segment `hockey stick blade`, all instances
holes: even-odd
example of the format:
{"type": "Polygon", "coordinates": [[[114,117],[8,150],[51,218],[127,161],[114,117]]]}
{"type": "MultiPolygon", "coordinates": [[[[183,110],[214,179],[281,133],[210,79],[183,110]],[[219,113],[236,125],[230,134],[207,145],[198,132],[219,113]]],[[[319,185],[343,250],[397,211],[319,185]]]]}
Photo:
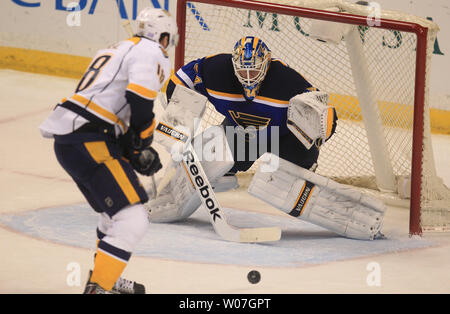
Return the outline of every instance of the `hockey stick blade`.
{"type": "Polygon", "coordinates": [[[203,205],[202,207],[207,211],[209,219],[217,234],[225,240],[233,242],[248,242],[252,243],[259,242],[271,242],[280,240],[281,236],[281,230],[277,227],[249,228],[238,228],[233,226],[228,223],[225,215],[216,197],[212,187],[205,173],[197,155],[194,150],[191,144],[189,143],[183,154],[183,162],[193,185],[194,185],[203,205]]]}
{"type": "Polygon", "coordinates": [[[249,243],[258,242],[270,242],[279,241],[281,237],[281,232],[280,228],[276,227],[268,227],[264,228],[246,228],[240,229],[240,237],[239,242],[251,242],[249,243]]]}
{"type": "Polygon", "coordinates": [[[132,29],[131,24],[129,20],[127,20],[122,22],[122,26],[125,30],[127,34],[129,37],[133,37],[134,35],[134,33],[132,29]]]}
{"type": "MultiPolygon", "coordinates": [[[[225,240],[232,242],[250,243],[267,242],[272,242],[279,241],[281,237],[281,232],[280,228],[276,227],[249,228],[238,228],[230,225],[225,221],[222,223],[213,223],[213,227],[218,235],[225,240]]],[[[222,217],[223,220],[226,217],[222,217]]]]}

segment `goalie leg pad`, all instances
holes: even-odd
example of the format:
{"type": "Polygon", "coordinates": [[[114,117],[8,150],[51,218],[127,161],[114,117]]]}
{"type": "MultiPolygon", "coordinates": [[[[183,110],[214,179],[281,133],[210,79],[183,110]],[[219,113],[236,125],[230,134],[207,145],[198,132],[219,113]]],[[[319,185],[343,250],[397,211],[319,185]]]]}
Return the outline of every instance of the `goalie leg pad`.
{"type": "MultiPolygon", "coordinates": [[[[166,170],[166,173],[173,171],[171,168],[175,168],[175,173],[167,186],[161,192],[159,196],[145,204],[149,212],[149,220],[152,222],[170,222],[179,221],[187,218],[193,214],[202,203],[196,192],[194,184],[190,179],[186,169],[182,162],[173,162],[166,170]]],[[[211,127],[193,140],[199,145],[194,145],[197,154],[210,157],[201,162],[206,174],[214,188],[223,191],[233,188],[237,185],[237,181],[235,177],[223,177],[232,167],[234,163],[230,149],[224,132],[221,127],[211,127]],[[217,136],[203,136],[211,134],[211,128],[214,128],[214,132],[217,136]],[[218,154],[215,158],[211,158],[214,153],[218,154]]]]}
{"type": "Polygon", "coordinates": [[[366,240],[372,240],[381,230],[385,207],[384,203],[352,188],[338,183],[295,165],[280,158],[280,167],[272,173],[257,171],[249,187],[250,194],[293,216],[325,228],[345,237],[366,240]]]}

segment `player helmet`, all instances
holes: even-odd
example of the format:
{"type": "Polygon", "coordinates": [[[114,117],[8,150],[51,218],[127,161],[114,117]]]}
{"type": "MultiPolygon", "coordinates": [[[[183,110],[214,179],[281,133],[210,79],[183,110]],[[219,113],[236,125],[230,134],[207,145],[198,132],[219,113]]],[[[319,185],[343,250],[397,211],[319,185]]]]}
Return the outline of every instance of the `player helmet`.
{"type": "Polygon", "coordinates": [[[243,85],[245,97],[251,100],[255,97],[261,83],[264,79],[268,70],[271,58],[271,51],[263,41],[258,38],[251,36],[241,38],[235,45],[232,54],[232,61],[235,74],[242,85],[243,85]]]}
{"type": "Polygon", "coordinates": [[[150,7],[147,7],[140,12],[136,20],[138,25],[137,31],[137,35],[145,37],[158,43],[163,35],[169,35],[169,46],[176,46],[178,42],[178,30],[176,22],[171,16],[169,12],[163,9],[158,9],[150,7]]]}

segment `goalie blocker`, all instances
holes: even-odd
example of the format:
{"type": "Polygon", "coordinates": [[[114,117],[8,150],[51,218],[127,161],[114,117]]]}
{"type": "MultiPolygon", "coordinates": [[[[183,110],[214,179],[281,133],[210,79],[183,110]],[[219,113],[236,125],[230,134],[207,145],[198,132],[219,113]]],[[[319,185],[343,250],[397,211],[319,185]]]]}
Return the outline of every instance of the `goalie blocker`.
{"type": "Polygon", "coordinates": [[[381,230],[385,208],[384,203],[345,185],[340,184],[310,171],[297,166],[287,161],[280,159],[279,168],[273,172],[262,172],[263,163],[256,173],[247,191],[252,195],[293,216],[325,228],[342,236],[355,239],[367,240],[382,237],[381,230]]]}

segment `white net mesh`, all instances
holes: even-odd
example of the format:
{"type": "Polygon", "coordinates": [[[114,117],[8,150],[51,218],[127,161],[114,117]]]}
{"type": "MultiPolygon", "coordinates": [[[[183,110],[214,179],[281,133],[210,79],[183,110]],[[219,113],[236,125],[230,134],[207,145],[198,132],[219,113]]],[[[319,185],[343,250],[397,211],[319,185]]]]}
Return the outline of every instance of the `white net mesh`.
{"type": "MultiPolygon", "coordinates": [[[[390,168],[396,185],[396,179],[411,176],[412,137],[414,102],[417,39],[415,34],[366,26],[344,26],[331,22],[319,22],[329,29],[347,29],[347,35],[337,44],[322,42],[312,38],[311,34],[316,32],[317,24],[313,19],[197,2],[189,2],[186,8],[185,63],[206,56],[224,52],[229,53],[237,40],[244,36],[255,36],[261,38],[272,51],[272,57],[281,59],[299,72],[314,86],[330,94],[330,104],[336,107],[339,119],[336,134],[321,149],[317,172],[343,183],[383,190],[385,184],[389,186],[389,177],[380,181],[378,172],[390,168]],[[367,130],[374,128],[369,125],[380,126],[374,147],[367,130]],[[371,111],[363,116],[360,102],[374,102],[371,111]],[[350,45],[351,33],[356,39],[350,45]],[[381,163],[373,159],[381,159],[381,163]]],[[[426,87],[424,150],[422,184],[422,226],[449,228],[450,193],[436,176],[431,148],[428,99],[426,87]]],[[[318,9],[331,8],[353,14],[369,15],[367,7],[339,1],[268,1],[318,9]]],[[[400,13],[383,11],[380,17],[417,23],[429,29],[429,47],[432,47],[438,28],[429,21],[400,13]]],[[[204,126],[219,124],[224,118],[210,106],[205,115],[204,126]]],[[[427,70],[431,59],[431,51],[428,51],[427,70]]]]}

